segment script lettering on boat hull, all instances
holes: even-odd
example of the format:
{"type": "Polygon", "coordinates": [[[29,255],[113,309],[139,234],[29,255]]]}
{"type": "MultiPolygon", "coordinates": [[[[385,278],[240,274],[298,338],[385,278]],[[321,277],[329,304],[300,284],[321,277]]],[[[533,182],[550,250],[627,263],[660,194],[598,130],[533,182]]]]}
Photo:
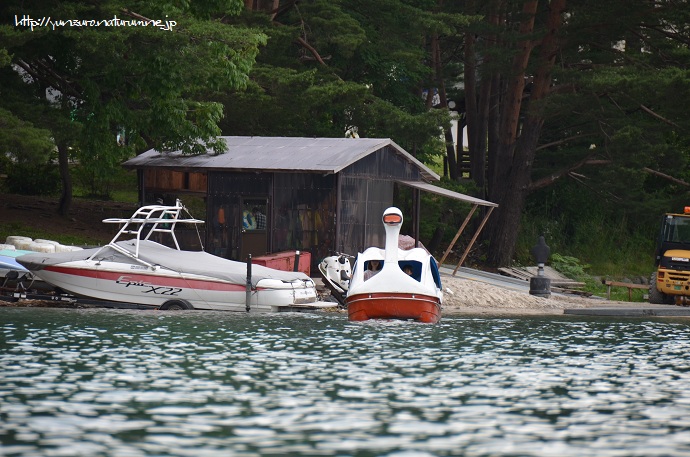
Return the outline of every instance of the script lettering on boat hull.
{"type": "Polygon", "coordinates": [[[122,284],[126,287],[131,287],[129,286],[147,288],[149,289],[141,292],[143,293],[151,293],[159,295],[176,296],[183,291],[181,288],[177,288],[162,286],[156,286],[147,282],[136,280],[128,276],[124,275],[119,277],[116,281],[117,284],[122,284]]]}

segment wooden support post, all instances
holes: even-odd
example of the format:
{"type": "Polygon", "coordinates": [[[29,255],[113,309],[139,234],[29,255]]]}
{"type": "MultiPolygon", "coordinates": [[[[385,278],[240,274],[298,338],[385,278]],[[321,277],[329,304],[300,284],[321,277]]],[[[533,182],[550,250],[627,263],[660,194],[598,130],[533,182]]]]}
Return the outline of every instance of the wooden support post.
{"type": "Polygon", "coordinates": [[[463,263],[471,248],[475,242],[495,207],[490,207],[489,211],[486,214],[477,230],[468,245],[460,260],[452,273],[454,277],[461,264],[463,263]]]}
{"type": "Polygon", "coordinates": [[[463,223],[456,234],[448,247],[444,253],[439,263],[441,266],[454,246],[462,232],[463,232],[477,208],[479,205],[475,204],[465,219],[463,223]]]}
{"type": "Polygon", "coordinates": [[[415,243],[414,247],[419,247],[420,227],[421,203],[421,194],[419,189],[413,188],[412,192],[413,194],[414,221],[413,236],[414,234],[415,243]]]}
{"type": "Polygon", "coordinates": [[[253,255],[249,254],[247,260],[247,266],[246,289],[246,295],[245,302],[246,300],[245,306],[246,312],[250,312],[251,306],[251,296],[252,284],[251,280],[252,276],[252,256],[253,255]]]}

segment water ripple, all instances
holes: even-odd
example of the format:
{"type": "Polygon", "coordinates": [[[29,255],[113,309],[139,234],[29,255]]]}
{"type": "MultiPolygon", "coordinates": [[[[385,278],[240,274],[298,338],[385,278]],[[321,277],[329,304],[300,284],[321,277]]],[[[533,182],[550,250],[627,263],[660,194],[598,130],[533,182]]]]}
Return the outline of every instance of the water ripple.
{"type": "Polygon", "coordinates": [[[690,456],[690,394],[685,383],[690,366],[690,328],[684,320],[626,320],[555,318],[449,318],[434,326],[402,322],[349,323],[342,315],[312,314],[249,315],[224,313],[35,309],[4,309],[0,315],[0,456],[216,456],[293,455],[422,457],[431,456],[690,456]]]}

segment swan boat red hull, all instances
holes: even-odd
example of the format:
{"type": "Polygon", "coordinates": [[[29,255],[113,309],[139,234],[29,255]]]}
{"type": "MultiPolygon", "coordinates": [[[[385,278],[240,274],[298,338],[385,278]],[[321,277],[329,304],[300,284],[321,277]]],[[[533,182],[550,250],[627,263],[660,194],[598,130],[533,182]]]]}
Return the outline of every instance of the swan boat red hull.
{"type": "Polygon", "coordinates": [[[384,292],[377,292],[352,295],[347,297],[348,316],[350,321],[363,321],[371,319],[388,319],[413,320],[425,323],[437,323],[441,317],[441,304],[438,297],[420,294],[384,292]]]}

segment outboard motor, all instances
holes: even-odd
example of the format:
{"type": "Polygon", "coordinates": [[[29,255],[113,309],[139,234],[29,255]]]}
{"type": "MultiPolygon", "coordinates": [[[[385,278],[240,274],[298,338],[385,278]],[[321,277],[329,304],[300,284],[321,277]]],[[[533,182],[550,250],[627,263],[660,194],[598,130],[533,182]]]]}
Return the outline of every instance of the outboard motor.
{"type": "Polygon", "coordinates": [[[19,271],[15,270],[8,271],[0,288],[5,289],[10,289],[13,284],[14,290],[23,292],[28,289],[23,282],[30,280],[29,274],[25,273],[21,274],[19,271]]]}

